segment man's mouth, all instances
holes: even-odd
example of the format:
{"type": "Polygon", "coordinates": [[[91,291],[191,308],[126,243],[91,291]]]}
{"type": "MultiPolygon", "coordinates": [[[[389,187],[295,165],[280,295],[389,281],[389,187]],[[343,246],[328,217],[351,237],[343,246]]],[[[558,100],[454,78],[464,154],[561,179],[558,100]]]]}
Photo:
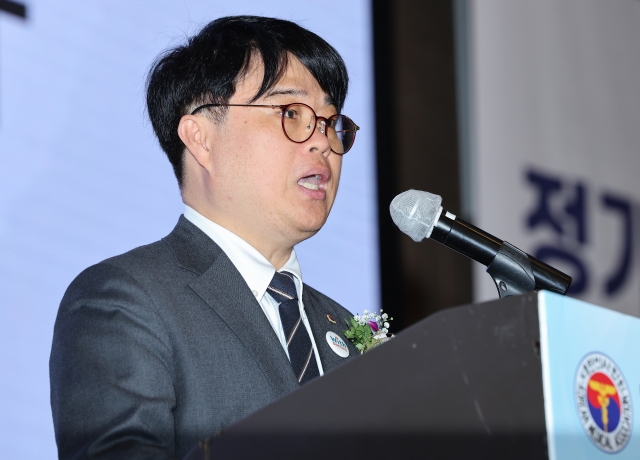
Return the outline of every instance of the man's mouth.
{"type": "Polygon", "coordinates": [[[322,177],[319,173],[315,175],[312,175],[301,178],[297,183],[297,184],[310,190],[319,190],[321,185],[322,177]]]}

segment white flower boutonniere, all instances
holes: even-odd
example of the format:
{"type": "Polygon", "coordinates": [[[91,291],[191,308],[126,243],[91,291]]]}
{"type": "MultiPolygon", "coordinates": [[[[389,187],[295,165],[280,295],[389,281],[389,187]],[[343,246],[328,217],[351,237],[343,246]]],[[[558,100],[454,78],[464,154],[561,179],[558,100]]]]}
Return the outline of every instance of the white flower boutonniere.
{"type": "Polygon", "coordinates": [[[357,314],[349,320],[345,320],[348,329],[343,331],[345,337],[349,339],[354,344],[361,354],[389,340],[393,335],[389,336],[389,323],[394,318],[389,318],[387,314],[380,310],[380,315],[365,309],[362,315],[357,314]]]}

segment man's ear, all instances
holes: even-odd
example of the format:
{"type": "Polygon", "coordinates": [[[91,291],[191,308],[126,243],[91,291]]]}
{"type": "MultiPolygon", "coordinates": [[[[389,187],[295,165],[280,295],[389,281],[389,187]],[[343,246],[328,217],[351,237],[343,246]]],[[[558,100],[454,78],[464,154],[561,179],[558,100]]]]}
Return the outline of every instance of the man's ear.
{"type": "Polygon", "coordinates": [[[210,158],[210,144],[213,133],[210,127],[210,123],[205,118],[192,115],[184,115],[181,119],[178,126],[178,135],[187,148],[188,152],[185,152],[186,155],[190,154],[202,167],[208,170],[211,163],[210,158]]]}

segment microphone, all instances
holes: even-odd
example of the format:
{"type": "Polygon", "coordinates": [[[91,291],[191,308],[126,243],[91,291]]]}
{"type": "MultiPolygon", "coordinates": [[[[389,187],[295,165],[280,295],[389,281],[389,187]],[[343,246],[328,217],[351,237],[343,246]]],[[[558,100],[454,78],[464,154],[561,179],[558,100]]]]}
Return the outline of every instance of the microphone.
{"type": "Polygon", "coordinates": [[[393,199],[390,206],[391,217],[398,228],[417,242],[426,238],[430,238],[488,267],[487,271],[495,281],[500,297],[519,294],[543,289],[565,295],[572,281],[571,277],[522,251],[516,247],[468,223],[443,209],[441,205],[442,199],[439,195],[417,190],[409,190],[400,194],[393,199]]]}

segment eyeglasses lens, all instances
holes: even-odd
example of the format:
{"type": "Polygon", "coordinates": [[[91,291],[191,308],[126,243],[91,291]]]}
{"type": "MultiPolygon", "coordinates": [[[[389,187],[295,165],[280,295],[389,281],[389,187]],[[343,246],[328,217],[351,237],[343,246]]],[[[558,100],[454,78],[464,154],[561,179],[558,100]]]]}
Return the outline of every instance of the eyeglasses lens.
{"type": "MultiPolygon", "coordinates": [[[[304,142],[311,137],[316,127],[317,122],[315,114],[311,108],[303,104],[293,104],[288,106],[283,115],[283,127],[287,136],[294,142],[304,142]]],[[[336,153],[343,154],[347,152],[353,144],[356,132],[355,125],[352,120],[343,115],[338,114],[331,117],[327,121],[324,132],[328,137],[331,149],[336,153]]]]}
{"type": "Polygon", "coordinates": [[[288,106],[283,115],[283,125],[285,132],[290,139],[295,142],[303,142],[310,138],[315,128],[315,113],[308,107],[301,104],[293,104],[288,106]]]}
{"type": "Polygon", "coordinates": [[[356,130],[353,121],[344,115],[336,115],[330,119],[330,124],[327,130],[327,135],[330,141],[330,145],[334,152],[341,154],[345,153],[350,149],[354,142],[356,130]]]}

